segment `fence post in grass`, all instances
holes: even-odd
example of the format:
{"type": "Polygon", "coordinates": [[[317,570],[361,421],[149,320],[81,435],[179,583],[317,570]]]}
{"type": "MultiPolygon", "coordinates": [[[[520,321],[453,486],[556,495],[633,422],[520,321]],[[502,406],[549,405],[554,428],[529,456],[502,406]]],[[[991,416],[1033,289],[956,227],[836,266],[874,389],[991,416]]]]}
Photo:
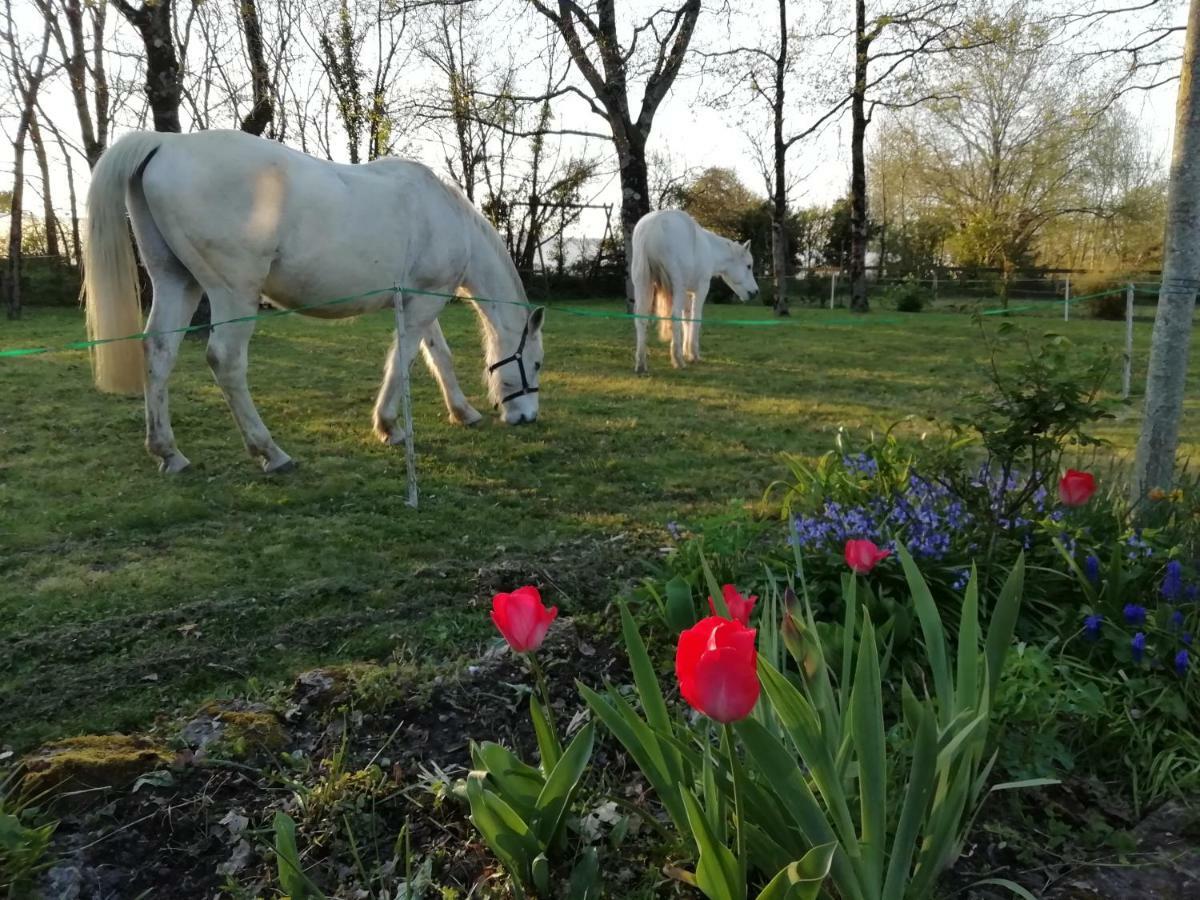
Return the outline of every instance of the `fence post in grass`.
{"type": "Polygon", "coordinates": [[[936,268],[934,268],[932,278],[932,292],[935,302],[938,298],[938,273],[936,268]]]}
{"type": "Polygon", "coordinates": [[[1134,285],[1129,283],[1126,290],[1126,313],[1125,317],[1126,325],[1122,399],[1129,399],[1131,392],[1133,345],[1134,285]]]}
{"type": "Polygon", "coordinates": [[[418,507],[418,494],[415,463],[414,432],[412,414],[410,378],[412,360],[406,362],[403,357],[403,348],[405,332],[404,292],[397,286],[393,295],[396,324],[396,351],[399,371],[404,429],[407,488],[407,505],[414,509],[418,507]]]}
{"type": "Polygon", "coordinates": [[[1064,304],[1063,313],[1063,317],[1064,321],[1069,321],[1069,312],[1071,291],[1070,290],[1070,277],[1068,273],[1065,280],[1064,304]]]}
{"type": "Polygon", "coordinates": [[[830,310],[834,309],[836,286],[838,272],[834,271],[831,278],[831,285],[829,305],[830,310]]]}

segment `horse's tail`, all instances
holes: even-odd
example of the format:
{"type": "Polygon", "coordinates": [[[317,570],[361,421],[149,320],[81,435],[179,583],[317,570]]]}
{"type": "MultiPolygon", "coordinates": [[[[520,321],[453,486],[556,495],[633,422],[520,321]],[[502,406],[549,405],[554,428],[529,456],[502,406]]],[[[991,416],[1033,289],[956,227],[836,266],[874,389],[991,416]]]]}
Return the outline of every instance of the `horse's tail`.
{"type": "Polygon", "coordinates": [[[91,352],[94,382],[99,390],[112,393],[134,394],[142,391],[144,376],[144,357],[141,341],[119,339],[140,332],[142,327],[137,266],[127,221],[126,190],[146,160],[162,144],[163,136],[152,132],[134,132],[123,137],[104,153],[93,171],[87,202],[87,233],[83,258],[87,330],[90,341],[105,341],[93,346],[91,352]]]}

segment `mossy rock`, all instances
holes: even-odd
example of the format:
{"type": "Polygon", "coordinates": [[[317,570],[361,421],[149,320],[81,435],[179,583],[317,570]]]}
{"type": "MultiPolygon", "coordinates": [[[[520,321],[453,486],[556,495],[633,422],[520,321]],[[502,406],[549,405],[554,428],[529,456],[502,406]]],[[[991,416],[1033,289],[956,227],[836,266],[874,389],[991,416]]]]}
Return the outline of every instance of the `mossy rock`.
{"type": "Polygon", "coordinates": [[[23,759],[23,787],[32,796],[45,796],[51,803],[56,802],[67,794],[85,798],[90,794],[75,794],[99,789],[128,787],[141,775],[171,761],[172,756],[164,747],[144,737],[111,734],[77,736],[46,745],[23,759]]]}
{"type": "Polygon", "coordinates": [[[357,708],[372,709],[381,707],[399,695],[396,672],[394,667],[367,663],[357,663],[348,665],[324,667],[303,673],[297,677],[293,691],[293,699],[298,703],[320,709],[328,709],[352,703],[357,708]]]}
{"type": "Polygon", "coordinates": [[[290,739],[278,713],[263,705],[232,701],[209,701],[203,705],[194,717],[184,726],[181,736],[191,745],[236,757],[252,756],[264,752],[272,754],[286,747],[290,739]]]}

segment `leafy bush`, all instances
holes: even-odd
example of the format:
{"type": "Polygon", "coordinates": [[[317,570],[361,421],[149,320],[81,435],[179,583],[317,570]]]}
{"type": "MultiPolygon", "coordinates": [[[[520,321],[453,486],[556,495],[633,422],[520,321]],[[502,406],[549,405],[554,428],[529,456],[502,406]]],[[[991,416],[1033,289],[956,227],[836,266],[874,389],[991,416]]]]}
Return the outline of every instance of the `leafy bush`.
{"type": "Polygon", "coordinates": [[[882,292],[882,301],[887,305],[892,305],[898,312],[920,312],[934,300],[932,290],[913,278],[908,278],[903,281],[889,286],[882,292]]]}
{"type": "Polygon", "coordinates": [[[1124,293],[1111,293],[1103,296],[1094,297],[1086,301],[1089,305],[1089,310],[1092,317],[1097,319],[1117,321],[1123,321],[1126,316],[1126,307],[1127,301],[1124,293]]]}

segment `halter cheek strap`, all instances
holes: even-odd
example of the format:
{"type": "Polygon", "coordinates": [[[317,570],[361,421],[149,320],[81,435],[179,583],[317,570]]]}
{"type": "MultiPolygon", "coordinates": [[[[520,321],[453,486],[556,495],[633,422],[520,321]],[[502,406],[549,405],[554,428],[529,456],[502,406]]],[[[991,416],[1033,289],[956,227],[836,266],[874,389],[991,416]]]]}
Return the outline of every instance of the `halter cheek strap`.
{"type": "Polygon", "coordinates": [[[538,393],[539,389],[537,386],[530,386],[523,358],[523,352],[528,334],[528,329],[524,328],[515,352],[509,356],[497,361],[488,367],[489,374],[494,372],[502,366],[513,362],[517,364],[521,382],[521,388],[501,398],[500,403],[506,403],[516,398],[530,394],[538,393]]]}

